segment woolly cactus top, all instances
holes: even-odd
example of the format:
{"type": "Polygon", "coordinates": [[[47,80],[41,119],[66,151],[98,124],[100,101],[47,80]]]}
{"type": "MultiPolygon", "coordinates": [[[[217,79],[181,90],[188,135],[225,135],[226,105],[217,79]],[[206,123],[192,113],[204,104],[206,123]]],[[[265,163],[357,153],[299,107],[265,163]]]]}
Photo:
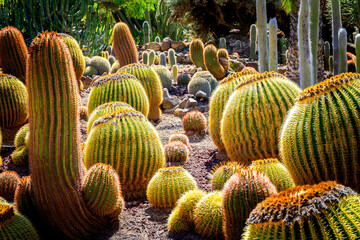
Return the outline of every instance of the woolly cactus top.
{"type": "Polygon", "coordinates": [[[257,160],[252,162],[252,166],[256,166],[261,165],[275,163],[281,163],[277,160],[279,159],[274,158],[271,158],[267,159],[257,160]]]}
{"type": "Polygon", "coordinates": [[[341,204],[341,197],[356,195],[356,192],[349,188],[332,181],[328,181],[313,185],[307,185],[297,186],[273,195],[269,197],[258,205],[251,213],[247,221],[247,224],[257,224],[269,222],[277,222],[282,221],[287,225],[293,225],[296,221],[300,221],[311,216],[320,214],[323,210],[327,209],[329,204],[341,204]]]}
{"type": "Polygon", "coordinates": [[[337,88],[342,85],[346,84],[354,80],[360,80],[360,74],[354,73],[343,73],[336,76],[330,78],[320,83],[314,85],[303,90],[299,95],[296,100],[299,101],[304,101],[312,99],[314,97],[323,95],[332,90],[337,88]]]}
{"type": "Polygon", "coordinates": [[[7,204],[1,203],[0,204],[0,226],[8,220],[15,216],[14,211],[14,210],[12,206],[7,204]]]}
{"type": "Polygon", "coordinates": [[[110,107],[114,107],[119,106],[128,107],[132,108],[132,106],[124,102],[115,101],[111,102],[105,103],[97,107],[96,110],[100,110],[110,107]]]}
{"type": "Polygon", "coordinates": [[[229,161],[230,162],[221,163],[217,165],[211,170],[211,174],[214,175],[216,171],[231,172],[235,172],[239,171],[244,168],[246,167],[237,162],[233,162],[229,161]]]}
{"type": "Polygon", "coordinates": [[[0,80],[6,78],[10,79],[14,79],[19,80],[18,78],[12,75],[8,74],[0,73],[0,80]]]}
{"type": "Polygon", "coordinates": [[[96,127],[96,126],[110,121],[116,118],[120,120],[127,117],[136,117],[139,119],[148,119],[140,112],[129,109],[123,109],[125,110],[121,110],[114,112],[110,113],[98,119],[93,123],[92,128],[96,127]]]}
{"type": "Polygon", "coordinates": [[[98,86],[108,82],[111,81],[120,81],[120,82],[126,79],[130,79],[135,80],[140,83],[140,81],[134,76],[130,74],[121,72],[119,72],[112,74],[103,76],[98,78],[92,85],[94,86],[98,86]]]}
{"type": "Polygon", "coordinates": [[[151,68],[151,67],[145,64],[139,63],[133,63],[122,67],[121,70],[122,71],[129,69],[133,69],[146,68],[151,68]]]}
{"type": "Polygon", "coordinates": [[[245,85],[251,84],[257,82],[262,81],[266,79],[272,78],[276,78],[286,80],[290,80],[283,75],[276,72],[269,72],[265,71],[265,72],[258,74],[256,74],[246,79],[238,84],[236,88],[237,89],[245,85]]]}
{"type": "Polygon", "coordinates": [[[239,72],[233,74],[225,78],[221,81],[220,80],[220,85],[223,85],[229,82],[232,82],[233,80],[247,75],[259,73],[253,68],[251,67],[245,67],[239,72]]]}
{"type": "Polygon", "coordinates": [[[160,168],[158,171],[158,172],[165,173],[182,172],[186,170],[183,167],[179,166],[172,166],[174,167],[170,167],[160,168]]]}

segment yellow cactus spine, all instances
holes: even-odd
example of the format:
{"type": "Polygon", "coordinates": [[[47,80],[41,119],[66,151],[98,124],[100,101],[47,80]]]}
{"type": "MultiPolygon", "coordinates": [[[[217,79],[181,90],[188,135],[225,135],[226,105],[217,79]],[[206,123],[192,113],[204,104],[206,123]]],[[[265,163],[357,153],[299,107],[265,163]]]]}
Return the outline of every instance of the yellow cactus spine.
{"type": "Polygon", "coordinates": [[[226,71],[220,63],[217,54],[217,50],[215,46],[211,44],[209,45],[207,45],[204,51],[204,55],[205,63],[207,70],[217,79],[221,79],[225,77],[226,73],[226,71]]]}
{"type": "Polygon", "coordinates": [[[207,120],[204,114],[199,111],[195,110],[190,112],[189,112],[183,117],[182,122],[183,129],[187,132],[191,131],[197,133],[201,134],[205,134],[205,131],[207,127],[207,120]]]}
{"type": "Polygon", "coordinates": [[[0,197],[1,197],[10,202],[11,202],[14,200],[15,192],[17,187],[20,182],[20,178],[16,172],[12,171],[5,171],[0,174],[0,197]]]}
{"type": "Polygon", "coordinates": [[[189,52],[192,63],[198,68],[203,68],[201,69],[206,70],[205,62],[204,57],[204,45],[201,39],[197,38],[195,39],[193,39],[189,47],[189,52]]]}

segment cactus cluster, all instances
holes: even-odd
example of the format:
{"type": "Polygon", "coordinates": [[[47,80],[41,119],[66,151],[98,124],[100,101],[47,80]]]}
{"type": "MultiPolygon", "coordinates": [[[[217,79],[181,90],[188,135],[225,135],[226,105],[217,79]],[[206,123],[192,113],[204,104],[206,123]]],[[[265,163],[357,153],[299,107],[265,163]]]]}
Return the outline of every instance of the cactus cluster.
{"type": "Polygon", "coordinates": [[[204,45],[201,39],[193,39],[189,47],[189,52],[192,63],[198,68],[203,68],[201,69],[206,70],[205,62],[204,57],[204,45]]]}
{"type": "Polygon", "coordinates": [[[178,74],[178,75],[176,79],[176,83],[180,85],[183,85],[187,86],[191,80],[191,78],[189,74],[185,73],[182,73],[178,74]]]}
{"type": "Polygon", "coordinates": [[[198,71],[193,75],[193,79],[199,78],[200,77],[205,79],[209,82],[211,89],[211,94],[214,91],[219,84],[219,83],[213,75],[208,71],[198,71]]]}
{"type": "Polygon", "coordinates": [[[199,111],[195,110],[187,113],[186,113],[182,120],[182,125],[184,130],[187,132],[191,131],[197,133],[201,134],[205,134],[205,131],[207,127],[207,120],[204,114],[199,111]]]}
{"type": "Polygon", "coordinates": [[[113,49],[117,60],[118,60],[120,67],[122,67],[129,64],[136,63],[138,62],[138,53],[136,45],[133,37],[129,28],[126,23],[122,22],[116,23],[113,29],[113,49]]]}
{"type": "Polygon", "coordinates": [[[176,134],[172,134],[169,139],[169,142],[175,141],[179,141],[183,143],[187,146],[189,147],[190,146],[189,142],[189,138],[183,133],[174,133],[176,134]]]}
{"type": "Polygon", "coordinates": [[[216,79],[221,79],[225,77],[226,73],[226,71],[222,65],[220,64],[219,59],[217,55],[217,50],[215,46],[211,44],[205,47],[204,53],[204,57],[206,68],[216,79]]]}
{"type": "Polygon", "coordinates": [[[105,73],[110,73],[111,67],[110,62],[105,58],[98,56],[93,56],[95,57],[91,58],[90,66],[96,69],[98,75],[103,75],[105,73]]]}
{"type": "Polygon", "coordinates": [[[29,136],[29,124],[27,124],[20,128],[15,137],[14,143],[15,147],[15,149],[11,155],[12,162],[16,165],[19,166],[24,166],[28,164],[28,156],[29,136]]]}
{"type": "Polygon", "coordinates": [[[16,172],[10,171],[5,171],[1,173],[0,174],[0,197],[1,197],[10,202],[13,202],[15,194],[16,189],[18,185],[20,182],[20,178],[16,172]]]}
{"type": "Polygon", "coordinates": [[[188,160],[189,154],[189,149],[187,145],[180,141],[172,141],[170,142],[164,146],[165,156],[167,162],[185,162],[188,160]]]}
{"type": "Polygon", "coordinates": [[[162,65],[155,65],[157,66],[153,66],[152,68],[158,75],[161,81],[163,88],[167,88],[170,91],[172,87],[172,75],[168,68],[162,65]]]}
{"type": "Polygon", "coordinates": [[[211,175],[210,182],[213,190],[222,190],[223,187],[227,181],[229,179],[236,173],[245,167],[243,166],[237,162],[233,162],[229,161],[231,162],[227,162],[216,165],[211,171],[211,175]]]}
{"type": "Polygon", "coordinates": [[[210,97],[211,93],[211,86],[209,82],[209,81],[204,78],[200,77],[196,77],[198,78],[192,78],[187,87],[189,94],[193,94],[194,95],[199,91],[205,92],[204,93],[208,96],[206,97],[210,97]]]}

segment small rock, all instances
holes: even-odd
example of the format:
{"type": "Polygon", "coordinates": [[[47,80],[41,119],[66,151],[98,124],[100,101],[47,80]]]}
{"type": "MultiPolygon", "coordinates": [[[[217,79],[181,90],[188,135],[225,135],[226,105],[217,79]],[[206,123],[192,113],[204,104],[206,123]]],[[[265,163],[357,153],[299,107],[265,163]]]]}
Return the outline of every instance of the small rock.
{"type": "Polygon", "coordinates": [[[145,45],[146,50],[147,49],[151,49],[155,51],[157,51],[161,50],[161,45],[159,43],[155,42],[151,42],[145,45]]]}
{"type": "Polygon", "coordinates": [[[183,64],[192,64],[192,62],[189,54],[186,54],[183,58],[182,60],[183,64]]]}
{"type": "Polygon", "coordinates": [[[206,93],[200,90],[195,94],[196,99],[197,98],[202,99],[207,99],[208,98],[206,93]]]}
{"type": "Polygon", "coordinates": [[[185,108],[186,105],[188,101],[188,98],[184,98],[176,107],[177,108],[185,108]]]}
{"type": "Polygon", "coordinates": [[[248,67],[252,67],[256,69],[258,69],[258,62],[247,62],[246,65],[248,67]]]}
{"type": "Polygon", "coordinates": [[[184,115],[191,110],[187,109],[183,109],[179,108],[174,111],[174,115],[180,116],[184,116],[184,115]]]}
{"type": "Polygon", "coordinates": [[[179,55],[177,55],[176,58],[177,64],[182,64],[183,62],[183,57],[179,55]]]}
{"type": "Polygon", "coordinates": [[[173,108],[178,105],[178,99],[177,101],[176,97],[171,97],[169,98],[164,98],[163,101],[163,108],[165,109],[169,109],[173,108]]]}
{"type": "Polygon", "coordinates": [[[287,65],[281,65],[283,66],[279,66],[278,69],[278,73],[283,74],[285,74],[287,67],[287,65]]]}
{"type": "Polygon", "coordinates": [[[167,88],[163,88],[163,98],[170,98],[170,95],[167,88]]]}
{"type": "Polygon", "coordinates": [[[200,112],[204,113],[209,111],[209,106],[207,105],[203,105],[205,106],[197,106],[196,105],[195,110],[201,111],[200,112]]]}
{"type": "Polygon", "coordinates": [[[161,46],[161,51],[168,51],[171,47],[172,40],[168,37],[164,38],[166,39],[163,39],[161,46]]]}
{"type": "Polygon", "coordinates": [[[197,106],[197,101],[195,99],[191,98],[189,98],[186,104],[185,108],[193,108],[197,106]]]}
{"type": "Polygon", "coordinates": [[[165,108],[164,113],[173,113],[176,109],[176,107],[170,109],[166,109],[165,108]]]}
{"type": "Polygon", "coordinates": [[[185,46],[183,42],[181,41],[177,41],[179,42],[172,42],[171,44],[171,48],[176,49],[182,46],[184,49],[185,46]]]}

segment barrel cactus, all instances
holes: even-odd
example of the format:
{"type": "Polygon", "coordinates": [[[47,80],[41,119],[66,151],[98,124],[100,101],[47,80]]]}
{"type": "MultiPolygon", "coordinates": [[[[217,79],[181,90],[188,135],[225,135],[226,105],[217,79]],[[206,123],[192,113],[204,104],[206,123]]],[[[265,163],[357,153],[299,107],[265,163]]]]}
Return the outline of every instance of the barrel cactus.
{"type": "Polygon", "coordinates": [[[185,162],[188,160],[189,154],[189,148],[183,142],[177,141],[173,141],[171,142],[170,142],[164,146],[165,156],[167,162],[185,162]]]}
{"type": "Polygon", "coordinates": [[[333,180],[350,187],[358,191],[360,190],[360,179],[357,177],[360,173],[359,158],[360,150],[358,146],[360,143],[360,103],[360,97],[358,96],[360,79],[360,74],[352,73],[348,73],[338,75],[306,89],[300,93],[294,106],[288,114],[283,124],[279,142],[280,156],[283,163],[288,169],[297,185],[318,183],[322,181],[333,180]]]}
{"type": "Polygon", "coordinates": [[[191,78],[189,74],[185,73],[182,73],[178,75],[176,79],[176,83],[180,85],[184,85],[187,86],[191,80],[191,78]]]}
{"type": "Polygon", "coordinates": [[[20,80],[13,76],[5,74],[0,73],[0,127],[5,128],[11,128],[19,126],[26,122],[28,118],[28,95],[26,87],[20,80]]]}
{"type": "Polygon", "coordinates": [[[116,62],[116,58],[114,56],[110,55],[108,58],[108,60],[111,66],[116,62]]]}
{"type": "Polygon", "coordinates": [[[221,122],[224,110],[227,102],[234,90],[237,85],[245,79],[257,73],[256,69],[250,68],[244,68],[243,70],[237,73],[231,75],[227,77],[220,82],[220,86],[214,91],[210,100],[209,119],[209,129],[210,135],[214,143],[218,148],[220,150],[225,150],[225,147],[221,138],[220,130],[221,128],[221,122]]]}
{"type": "Polygon", "coordinates": [[[85,69],[84,74],[82,75],[86,76],[91,77],[95,75],[98,75],[98,73],[96,69],[97,68],[95,68],[91,66],[87,66],[85,69]]]}
{"type": "Polygon", "coordinates": [[[116,73],[120,68],[120,65],[118,61],[115,61],[115,62],[112,66],[110,70],[110,74],[116,73]]]}
{"type": "Polygon", "coordinates": [[[272,72],[265,72],[263,73],[254,75],[239,83],[235,90],[230,97],[226,105],[221,123],[221,130],[222,140],[229,158],[233,161],[238,161],[246,165],[250,164],[254,160],[269,158],[278,158],[278,140],[282,123],[285,118],[287,111],[291,108],[295,101],[296,96],[300,93],[300,88],[293,82],[280,74],[272,72]]]}
{"type": "Polygon", "coordinates": [[[160,79],[154,70],[150,67],[143,64],[131,64],[121,68],[119,71],[128,73],[134,75],[143,85],[148,97],[150,106],[149,111],[148,119],[155,121],[161,119],[161,112],[159,107],[162,102],[163,98],[163,93],[162,89],[163,89],[160,79]]]}
{"type": "Polygon", "coordinates": [[[224,162],[226,163],[219,164],[214,167],[211,172],[211,175],[210,182],[213,190],[222,190],[223,187],[227,181],[229,179],[236,173],[245,167],[241,165],[237,162],[224,162]]]}
{"type": "Polygon", "coordinates": [[[207,97],[210,97],[211,91],[211,86],[209,82],[209,81],[204,78],[200,77],[196,78],[193,78],[189,83],[187,87],[189,93],[195,95],[198,91],[202,91],[202,92],[206,93],[207,97]]]}
{"type": "Polygon", "coordinates": [[[243,239],[312,239],[316,240],[325,239],[357,239],[360,235],[360,218],[358,214],[360,210],[360,198],[358,194],[348,187],[332,182],[322,182],[315,185],[309,185],[297,186],[273,195],[262,202],[252,211],[247,221],[247,226],[244,231],[243,239]]]}
{"type": "Polygon", "coordinates": [[[35,218],[37,217],[39,218],[38,213],[39,215],[33,195],[33,193],[31,181],[31,178],[32,177],[29,176],[21,178],[15,192],[14,199],[15,206],[17,211],[27,217],[31,220],[39,220],[35,218]]]}
{"type": "Polygon", "coordinates": [[[146,93],[142,85],[134,76],[120,72],[113,74],[100,77],[93,83],[93,86],[90,92],[88,103],[88,116],[95,110],[95,108],[103,104],[115,101],[119,101],[127,103],[135,109],[147,116],[149,112],[149,101],[147,97],[146,93]]]}
{"type": "Polygon", "coordinates": [[[117,60],[118,60],[120,67],[122,67],[126,65],[134,63],[138,63],[138,53],[136,45],[133,37],[129,28],[126,23],[122,22],[118,22],[120,23],[116,23],[113,29],[113,49],[117,60]]]}
{"type": "Polygon", "coordinates": [[[261,172],[244,168],[239,171],[230,178],[223,187],[223,198],[222,205],[224,217],[224,224],[223,229],[226,240],[239,239],[245,226],[245,223],[252,209],[256,208],[256,205],[270,196],[277,193],[276,187],[271,182],[267,176],[261,172]]]}
{"type": "Polygon", "coordinates": [[[167,225],[170,232],[177,233],[186,232],[191,230],[191,224],[189,223],[184,219],[180,216],[180,209],[176,207],[176,208],[173,209],[168,219],[167,225]]]}
{"type": "Polygon", "coordinates": [[[144,197],[147,185],[154,173],[165,164],[165,160],[163,147],[161,141],[157,132],[151,123],[147,120],[145,116],[139,112],[135,111],[120,110],[104,116],[95,121],[93,125],[85,145],[85,154],[84,158],[85,166],[88,168],[97,163],[104,163],[112,165],[119,175],[124,196],[126,200],[138,199],[144,197]]]}
{"type": "Polygon", "coordinates": [[[142,26],[143,30],[144,38],[144,44],[146,44],[150,42],[150,33],[151,27],[150,29],[149,23],[148,21],[144,21],[142,26]]]}
{"type": "Polygon", "coordinates": [[[19,166],[24,166],[28,164],[28,156],[29,136],[29,125],[27,124],[20,128],[15,137],[14,144],[15,145],[15,149],[11,155],[12,162],[16,165],[19,166]]]}
{"type": "Polygon", "coordinates": [[[10,171],[6,171],[1,173],[0,174],[0,197],[1,197],[10,202],[12,202],[14,199],[15,192],[17,187],[20,182],[20,178],[16,172],[10,171]]]}
{"type": "Polygon", "coordinates": [[[219,58],[217,56],[217,50],[215,46],[211,44],[209,45],[207,45],[204,51],[204,55],[205,63],[207,70],[217,79],[221,79],[225,77],[226,73],[225,69],[223,67],[219,62],[219,58]]]}
{"type": "Polygon", "coordinates": [[[228,51],[224,48],[220,48],[217,52],[218,59],[219,58],[224,58],[228,59],[229,58],[229,54],[228,51]]]}
{"type": "Polygon", "coordinates": [[[176,134],[172,134],[169,139],[169,142],[175,141],[179,141],[183,143],[187,146],[189,147],[190,146],[189,143],[189,138],[183,133],[174,133],[176,134]]]}
{"type": "Polygon", "coordinates": [[[102,57],[98,56],[94,56],[91,60],[90,66],[91,66],[97,70],[98,75],[103,75],[105,73],[110,73],[111,67],[111,66],[108,60],[102,57]]]}
{"type": "Polygon", "coordinates": [[[196,110],[186,113],[182,120],[182,124],[183,128],[186,132],[190,131],[201,134],[205,134],[205,132],[207,125],[207,120],[204,114],[199,111],[196,110]]]}
{"type": "Polygon", "coordinates": [[[219,83],[215,77],[208,71],[198,71],[193,75],[193,79],[200,77],[201,77],[207,80],[209,83],[211,87],[211,92],[212,92],[216,89],[219,84],[219,83]]]}
{"type": "Polygon", "coordinates": [[[201,69],[206,70],[205,62],[204,57],[204,45],[200,38],[199,40],[197,37],[197,39],[193,39],[189,47],[189,52],[192,63],[198,68],[203,68],[201,69]]]}
{"type": "Polygon", "coordinates": [[[152,68],[158,75],[161,81],[163,88],[167,88],[170,91],[172,87],[172,75],[168,68],[162,65],[155,65],[157,66],[153,66],[152,68]]]}

